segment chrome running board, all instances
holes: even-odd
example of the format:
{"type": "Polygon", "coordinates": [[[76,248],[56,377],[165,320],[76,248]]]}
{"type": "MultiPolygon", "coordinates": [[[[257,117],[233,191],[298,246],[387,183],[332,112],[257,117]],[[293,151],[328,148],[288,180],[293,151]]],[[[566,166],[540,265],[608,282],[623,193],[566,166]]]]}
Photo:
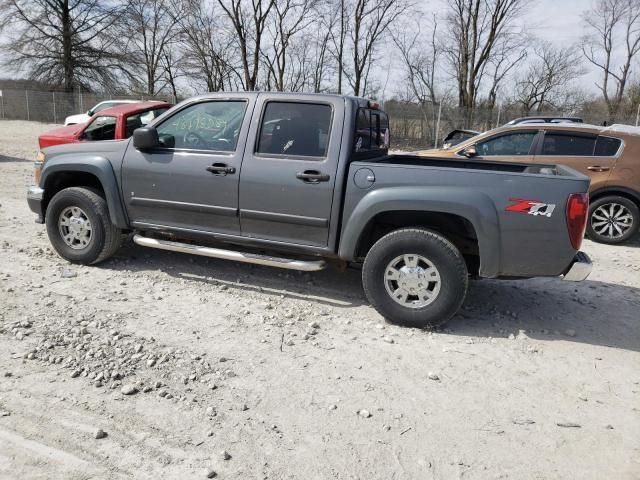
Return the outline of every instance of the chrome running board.
{"type": "Polygon", "coordinates": [[[326,268],[326,262],[323,260],[317,260],[311,261],[277,257],[209,247],[200,246],[146,237],[137,234],[132,238],[136,244],[147,247],[171,251],[242,262],[282,268],[301,271],[318,271],[326,268]]]}

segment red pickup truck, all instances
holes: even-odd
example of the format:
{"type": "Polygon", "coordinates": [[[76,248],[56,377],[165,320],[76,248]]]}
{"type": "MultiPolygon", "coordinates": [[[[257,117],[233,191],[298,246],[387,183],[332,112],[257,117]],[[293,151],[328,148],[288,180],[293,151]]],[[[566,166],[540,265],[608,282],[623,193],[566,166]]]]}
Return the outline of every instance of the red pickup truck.
{"type": "Polygon", "coordinates": [[[116,140],[129,138],[135,129],[146,125],[170,108],[171,104],[165,102],[150,101],[131,104],[123,104],[103,110],[91,117],[87,123],[62,127],[51,130],[39,136],[38,141],[41,149],[56,145],[89,141],[106,140],[116,140]]]}

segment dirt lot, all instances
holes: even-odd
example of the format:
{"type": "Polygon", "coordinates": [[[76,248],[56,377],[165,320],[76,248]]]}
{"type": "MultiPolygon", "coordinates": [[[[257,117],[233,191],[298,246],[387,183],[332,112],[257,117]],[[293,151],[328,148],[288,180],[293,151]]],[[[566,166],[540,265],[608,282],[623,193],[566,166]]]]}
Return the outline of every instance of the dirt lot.
{"type": "Polygon", "coordinates": [[[38,134],[48,125],[0,121],[0,479],[206,478],[210,468],[222,479],[640,479],[640,242],[616,248],[586,242],[584,248],[596,262],[591,279],[577,285],[554,279],[473,282],[464,308],[445,331],[433,333],[387,325],[364,299],[357,271],[301,274],[146,249],[128,243],[115,258],[95,268],[69,265],[52,252],[42,226],[35,224],[25,201],[38,134]],[[107,435],[97,440],[98,428],[107,435]]]}

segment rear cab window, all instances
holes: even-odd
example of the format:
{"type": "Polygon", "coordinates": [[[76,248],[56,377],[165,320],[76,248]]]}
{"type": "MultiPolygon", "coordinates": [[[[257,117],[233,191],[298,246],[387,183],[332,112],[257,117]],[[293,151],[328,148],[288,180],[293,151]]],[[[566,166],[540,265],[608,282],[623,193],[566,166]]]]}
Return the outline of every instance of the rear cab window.
{"type": "Polygon", "coordinates": [[[256,150],[256,154],[284,156],[297,156],[323,158],[327,156],[333,111],[331,105],[315,103],[269,101],[264,108],[256,150]]]}
{"type": "Polygon", "coordinates": [[[379,110],[368,108],[359,108],[357,112],[355,130],[353,151],[356,158],[365,158],[385,154],[389,147],[390,141],[389,119],[386,113],[379,110]]]}

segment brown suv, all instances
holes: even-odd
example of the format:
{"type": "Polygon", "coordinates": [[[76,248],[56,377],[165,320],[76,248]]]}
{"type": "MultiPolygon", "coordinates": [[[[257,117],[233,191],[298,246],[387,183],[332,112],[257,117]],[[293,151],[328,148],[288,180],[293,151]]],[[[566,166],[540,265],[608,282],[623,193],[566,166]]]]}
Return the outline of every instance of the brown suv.
{"type": "Polygon", "coordinates": [[[449,148],[420,151],[417,155],[450,158],[465,160],[473,159],[497,161],[517,161],[550,164],[565,164],[591,177],[590,196],[591,202],[587,234],[594,241],[612,244],[622,243],[633,237],[640,225],[640,128],[621,125],[606,127],[574,123],[525,123],[516,125],[508,125],[480,134],[449,148]]]}

